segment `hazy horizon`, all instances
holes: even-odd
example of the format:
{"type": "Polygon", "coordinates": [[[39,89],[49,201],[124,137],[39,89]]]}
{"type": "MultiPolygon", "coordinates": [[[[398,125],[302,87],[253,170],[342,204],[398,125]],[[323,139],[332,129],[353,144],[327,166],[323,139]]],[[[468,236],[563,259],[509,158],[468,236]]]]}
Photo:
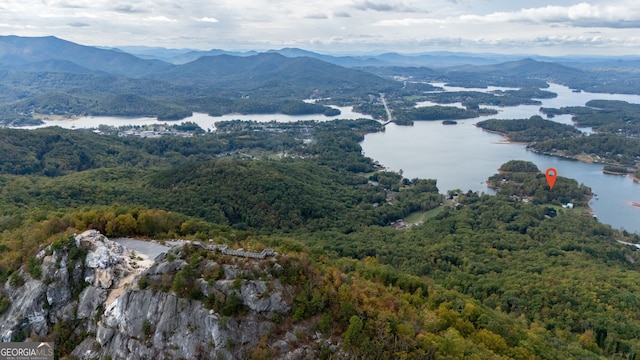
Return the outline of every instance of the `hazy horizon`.
{"type": "Polygon", "coordinates": [[[294,47],[322,53],[369,53],[384,52],[417,53],[440,51],[507,54],[532,54],[548,56],[579,55],[640,55],[640,3],[628,0],[557,1],[533,0],[523,5],[509,0],[435,0],[427,3],[415,0],[331,0],[314,4],[283,0],[275,2],[261,1],[226,0],[213,3],[201,0],[127,2],[116,0],[9,0],[0,5],[0,34],[26,36],[54,36],[84,45],[113,47],[138,46],[204,50],[217,49],[246,51],[294,47]]]}

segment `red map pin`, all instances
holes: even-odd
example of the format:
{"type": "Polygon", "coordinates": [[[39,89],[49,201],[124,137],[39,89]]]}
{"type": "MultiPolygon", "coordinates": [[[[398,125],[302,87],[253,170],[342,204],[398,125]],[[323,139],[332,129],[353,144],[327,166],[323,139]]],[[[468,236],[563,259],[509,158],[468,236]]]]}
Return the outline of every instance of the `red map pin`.
{"type": "Polygon", "coordinates": [[[556,180],[557,172],[555,168],[548,168],[546,171],[546,178],[550,189],[552,189],[554,185],[556,180]]]}

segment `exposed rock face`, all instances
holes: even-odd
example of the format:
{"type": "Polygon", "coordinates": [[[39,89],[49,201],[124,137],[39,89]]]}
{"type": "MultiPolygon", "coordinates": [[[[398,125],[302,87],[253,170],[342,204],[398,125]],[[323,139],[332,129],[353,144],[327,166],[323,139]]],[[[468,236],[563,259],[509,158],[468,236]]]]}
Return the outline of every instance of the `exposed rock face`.
{"type": "Polygon", "coordinates": [[[128,291],[116,300],[112,306],[107,309],[98,329],[96,340],[101,346],[100,354],[110,354],[113,358],[132,359],[167,358],[208,358],[241,359],[245,349],[253,348],[258,342],[260,335],[269,331],[273,323],[254,313],[247,315],[240,320],[234,319],[221,320],[221,316],[203,307],[201,302],[179,298],[172,294],[147,291],[128,291]]]}
{"type": "MultiPolygon", "coordinates": [[[[126,249],[95,231],[88,231],[75,237],[75,249],[45,249],[37,256],[41,260],[42,279],[32,279],[24,270],[20,273],[25,283],[21,286],[4,285],[3,293],[10,298],[12,305],[6,313],[0,316],[0,337],[2,341],[21,340],[20,335],[47,339],[57,324],[67,327],[79,343],[70,355],[83,359],[109,358],[114,359],[218,359],[244,359],[259,342],[262,336],[273,331],[277,319],[290,312],[294,290],[269,274],[270,269],[280,269],[275,258],[266,259],[226,254],[201,247],[206,255],[204,259],[196,261],[198,273],[190,278],[191,288],[185,290],[195,290],[195,295],[179,297],[173,279],[193,269],[193,258],[186,257],[188,244],[179,244],[166,253],[159,254],[147,270],[140,266],[139,258],[126,249]],[[153,285],[138,286],[138,280],[143,278],[153,285]]],[[[297,358],[311,354],[311,349],[296,348],[296,337],[289,333],[289,338],[277,339],[276,350],[280,350],[282,358],[297,358]]]]}
{"type": "Polygon", "coordinates": [[[76,245],[77,247],[88,251],[84,263],[87,269],[84,280],[94,286],[104,289],[109,289],[114,285],[114,281],[123,279],[134,272],[131,256],[127,255],[124,247],[108,239],[95,230],[89,230],[80,235],[76,236],[76,245]]]}
{"type": "MultiPolygon", "coordinates": [[[[282,299],[284,287],[276,278],[268,282],[260,280],[242,280],[238,277],[246,272],[238,266],[233,265],[234,270],[230,274],[224,266],[224,274],[234,276],[233,280],[228,278],[206,282],[202,277],[196,280],[192,286],[199,289],[203,297],[216,296],[225,299],[233,295],[249,310],[243,316],[225,316],[205,307],[202,301],[179,298],[173,293],[132,289],[127,291],[106,308],[103,318],[98,324],[96,340],[100,349],[91,356],[109,355],[113,358],[132,359],[216,358],[225,359],[245,359],[247,350],[254,348],[262,335],[271,331],[274,325],[271,319],[275,313],[283,314],[291,310],[291,306],[282,299]]],[[[161,282],[163,277],[177,272],[188,266],[187,262],[180,258],[184,244],[172,248],[170,258],[165,254],[160,254],[153,265],[142,274],[152,280],[161,282]]],[[[217,269],[221,266],[211,260],[201,265],[204,270],[217,269]]],[[[244,266],[254,260],[242,259],[244,266]]]]}
{"type": "Polygon", "coordinates": [[[73,323],[76,331],[85,332],[95,331],[96,326],[94,318],[98,317],[108,290],[114,285],[113,279],[132,273],[133,269],[128,262],[123,248],[109,240],[95,231],[88,231],[75,236],[76,254],[77,258],[69,259],[69,249],[60,249],[54,250],[50,247],[42,251],[37,257],[42,260],[41,269],[42,279],[33,279],[22,269],[19,276],[26,282],[22,287],[12,287],[8,281],[5,285],[3,293],[8,294],[12,304],[8,311],[0,317],[0,338],[4,341],[32,336],[44,338],[50,333],[54,324],[61,323],[73,323]],[[86,251],[86,257],[82,256],[86,251]]]}
{"type": "Polygon", "coordinates": [[[46,292],[46,286],[40,281],[31,280],[26,282],[21,289],[13,289],[6,284],[5,285],[4,293],[9,295],[12,302],[12,306],[6,314],[0,318],[2,324],[0,327],[0,341],[7,342],[15,338],[22,327],[29,326],[35,331],[39,333],[47,333],[48,329],[48,321],[46,321],[46,312],[43,308],[43,297],[46,292]]]}

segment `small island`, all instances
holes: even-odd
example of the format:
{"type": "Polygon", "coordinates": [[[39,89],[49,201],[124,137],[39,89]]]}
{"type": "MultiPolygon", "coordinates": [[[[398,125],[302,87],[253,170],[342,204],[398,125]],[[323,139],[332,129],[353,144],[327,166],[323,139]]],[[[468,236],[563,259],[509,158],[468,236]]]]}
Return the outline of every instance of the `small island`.
{"type": "Polygon", "coordinates": [[[442,121],[442,124],[445,125],[456,125],[458,124],[457,121],[453,120],[446,120],[442,121]]]}

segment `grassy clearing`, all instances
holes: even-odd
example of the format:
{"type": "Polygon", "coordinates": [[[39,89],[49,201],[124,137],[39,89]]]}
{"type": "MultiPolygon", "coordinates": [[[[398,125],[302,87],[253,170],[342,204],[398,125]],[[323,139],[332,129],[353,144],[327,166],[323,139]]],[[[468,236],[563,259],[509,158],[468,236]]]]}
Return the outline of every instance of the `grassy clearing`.
{"type": "Polygon", "coordinates": [[[436,216],[442,211],[443,207],[441,205],[440,207],[425,212],[423,211],[415,212],[410,214],[402,220],[405,221],[403,222],[414,224],[420,223],[435,217],[436,216]]]}

